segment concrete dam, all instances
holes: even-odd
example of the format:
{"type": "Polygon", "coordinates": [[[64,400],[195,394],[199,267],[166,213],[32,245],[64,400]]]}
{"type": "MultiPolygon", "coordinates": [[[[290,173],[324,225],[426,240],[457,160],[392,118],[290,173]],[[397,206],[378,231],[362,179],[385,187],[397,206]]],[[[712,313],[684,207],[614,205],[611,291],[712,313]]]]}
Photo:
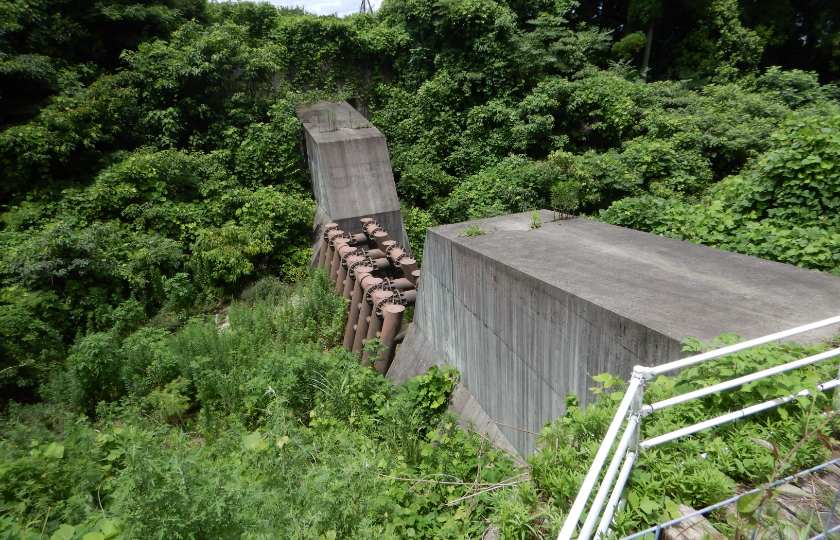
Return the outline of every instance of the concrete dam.
{"type": "MultiPolygon", "coordinates": [[[[564,412],[564,400],[569,392],[577,394],[583,406],[594,401],[591,376],[608,372],[627,380],[634,365],[659,365],[683,356],[681,341],[692,336],[707,344],[720,334],[737,333],[747,340],[840,314],[840,277],[580,218],[553,221],[553,212],[541,211],[542,227],[529,230],[530,212],[427,229],[422,272],[418,271],[406,239],[384,137],[378,130],[339,126],[326,137],[312,116],[327,116],[326,109],[337,110],[346,118],[353,114],[349,105],[321,103],[297,111],[304,123],[306,148],[319,208],[312,231],[317,263],[329,269],[337,287],[351,302],[345,345],[357,351],[368,338],[379,337],[387,348],[366,360],[398,384],[426,372],[431,365],[451,365],[461,372],[461,382],[451,398],[450,410],[504,447],[525,456],[533,452],[537,432],[564,412]],[[415,305],[414,323],[401,328],[402,311],[409,305],[415,305]],[[459,233],[469,225],[479,226],[487,234],[467,237],[459,233]]],[[[803,335],[799,342],[820,342],[840,332],[837,326],[803,335]]]]}

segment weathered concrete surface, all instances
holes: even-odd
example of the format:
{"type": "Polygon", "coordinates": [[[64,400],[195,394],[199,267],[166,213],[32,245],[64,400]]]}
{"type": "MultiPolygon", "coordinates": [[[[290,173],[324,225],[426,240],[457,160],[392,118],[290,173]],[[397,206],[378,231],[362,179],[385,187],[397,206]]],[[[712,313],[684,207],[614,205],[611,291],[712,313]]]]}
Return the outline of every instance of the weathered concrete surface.
{"type": "MultiPolygon", "coordinates": [[[[428,229],[413,332],[407,336],[388,375],[404,379],[424,371],[430,363],[446,363],[460,370],[463,384],[493,421],[534,432],[563,412],[563,399],[571,391],[585,404],[593,401],[591,376],[606,372],[628,379],[634,364],[656,365],[682,357],[680,341],[691,336],[706,342],[723,333],[735,332],[748,339],[840,314],[840,281],[839,277],[583,219],[573,219],[550,223],[552,212],[542,211],[543,227],[529,231],[530,212],[472,222],[489,233],[478,237],[457,237],[467,224],[449,225],[428,229]]],[[[497,427],[523,456],[532,453],[536,435],[502,426],[497,427]]],[[[839,332],[835,327],[800,336],[799,342],[818,342],[839,332]]]]}
{"type": "MultiPolygon", "coordinates": [[[[451,395],[448,410],[458,416],[462,430],[472,429],[481,435],[490,438],[495,444],[515,457],[518,452],[478,403],[469,391],[463,384],[459,383],[451,395]]],[[[441,357],[420,331],[412,324],[400,349],[404,358],[412,358],[411,362],[394,363],[386,375],[394,380],[395,384],[400,385],[412,378],[426,373],[432,365],[442,366],[447,363],[441,357]]]]}
{"type": "Polygon", "coordinates": [[[385,137],[379,130],[369,124],[360,113],[345,102],[338,103],[322,102],[297,106],[296,112],[304,127],[306,152],[312,179],[313,190],[318,206],[313,226],[314,252],[318,252],[321,239],[321,227],[328,222],[336,222],[341,229],[355,234],[361,230],[359,219],[366,216],[375,219],[389,232],[390,237],[406,247],[408,242],[398,200],[385,137]],[[358,128],[363,124],[371,127],[358,128]]]}

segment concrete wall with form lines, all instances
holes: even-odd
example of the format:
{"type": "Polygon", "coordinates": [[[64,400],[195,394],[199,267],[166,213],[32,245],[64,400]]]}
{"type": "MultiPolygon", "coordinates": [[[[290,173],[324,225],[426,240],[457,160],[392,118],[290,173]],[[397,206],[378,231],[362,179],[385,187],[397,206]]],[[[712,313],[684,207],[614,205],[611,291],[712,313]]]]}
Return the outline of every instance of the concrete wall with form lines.
{"type": "Polygon", "coordinates": [[[408,248],[408,241],[400,209],[385,136],[346,102],[336,103],[322,101],[298,106],[296,112],[304,127],[305,146],[315,198],[318,204],[313,226],[314,253],[319,251],[323,224],[336,222],[341,230],[354,234],[361,232],[361,217],[375,218],[388,233],[391,239],[408,248]]]}
{"type": "MultiPolygon", "coordinates": [[[[428,229],[413,329],[402,345],[388,374],[399,382],[426,370],[430,363],[454,365],[461,372],[463,385],[521,455],[532,454],[536,436],[501,424],[534,432],[564,412],[563,400],[570,391],[578,395],[583,405],[594,401],[591,376],[608,372],[627,380],[634,365],[657,365],[683,357],[680,341],[691,336],[707,343],[720,334],[733,332],[750,339],[840,314],[840,277],[579,218],[553,222],[551,211],[541,211],[543,226],[529,231],[530,212],[470,222],[488,232],[475,238],[457,236],[468,224],[447,225],[428,229]]],[[[840,327],[831,327],[797,337],[799,343],[820,342],[840,332],[840,327]]]]}

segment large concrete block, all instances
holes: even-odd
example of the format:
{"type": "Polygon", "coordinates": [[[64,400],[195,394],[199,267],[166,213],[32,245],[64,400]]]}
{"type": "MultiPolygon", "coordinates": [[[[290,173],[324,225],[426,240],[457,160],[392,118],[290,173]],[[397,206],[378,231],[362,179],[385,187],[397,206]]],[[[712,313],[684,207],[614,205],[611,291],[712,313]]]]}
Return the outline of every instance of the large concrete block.
{"type": "MultiPolygon", "coordinates": [[[[683,357],[681,340],[692,336],[706,343],[721,334],[733,332],[750,339],[840,314],[840,277],[583,219],[550,222],[553,213],[542,210],[543,227],[528,231],[530,213],[475,221],[487,234],[474,237],[458,237],[466,223],[428,229],[413,329],[398,352],[390,373],[399,382],[424,371],[432,364],[449,364],[460,370],[464,387],[522,455],[530,454],[541,426],[563,413],[566,394],[576,393],[584,405],[593,401],[591,376],[608,371],[627,380],[634,365],[657,365],[683,357]]],[[[799,342],[818,342],[840,332],[836,326],[797,337],[799,342]]]]}
{"type": "Polygon", "coordinates": [[[313,190],[318,206],[313,227],[314,251],[318,252],[321,239],[321,228],[325,223],[336,222],[342,230],[356,234],[361,230],[360,219],[367,216],[376,219],[389,233],[390,237],[405,246],[409,245],[399,205],[385,137],[379,130],[369,124],[360,113],[345,102],[337,103],[323,102],[301,105],[296,110],[297,116],[303,122],[307,158],[312,178],[313,190]]]}

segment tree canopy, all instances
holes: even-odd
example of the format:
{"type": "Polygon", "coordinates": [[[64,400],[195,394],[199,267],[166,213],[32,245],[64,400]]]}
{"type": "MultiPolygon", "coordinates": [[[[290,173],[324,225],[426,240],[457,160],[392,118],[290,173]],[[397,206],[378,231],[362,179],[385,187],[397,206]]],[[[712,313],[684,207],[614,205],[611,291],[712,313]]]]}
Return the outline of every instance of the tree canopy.
{"type": "MultiPolygon", "coordinates": [[[[333,472],[342,470],[341,452],[372,456],[387,446],[383,473],[474,474],[486,464],[506,474],[513,465],[468,434],[436,451],[430,441],[458,432],[435,405],[413,419],[395,418],[390,410],[416,410],[433,388],[452,388],[454,374],[432,374],[403,393],[386,389],[336,346],[330,335],[341,308],[317,275],[309,280],[311,219],[315,210],[294,106],[317,99],[348,100],[366,110],[387,139],[412,249],[421,258],[426,227],[543,207],[840,275],[840,3],[821,0],[385,0],[379,11],[340,18],[248,2],[208,4],[202,0],[8,0],[0,4],[0,406],[8,415],[0,451],[15,467],[0,466],[0,483],[22,490],[0,492],[0,538],[37,534],[35,522],[56,539],[95,533],[110,538],[97,494],[126,519],[152,515],[159,505],[178,515],[187,503],[174,491],[161,491],[154,500],[136,494],[178,471],[172,460],[184,458],[196,494],[224,492],[217,509],[181,527],[193,538],[209,536],[203,526],[237,537],[254,532],[233,519],[224,529],[227,509],[250,505],[244,482],[265,472],[279,479],[287,465],[229,457],[242,449],[257,452],[290,436],[331,454],[333,472]],[[84,460],[54,483],[34,479],[33,470],[53,470],[68,441],[112,464],[127,482],[84,460]],[[253,291],[231,312],[245,332],[221,338],[213,319],[244,290],[253,291]],[[192,432],[208,439],[207,461],[193,452],[192,432]],[[235,463],[243,468],[215,476],[201,467],[235,463]],[[32,452],[22,450],[28,432],[38,433],[32,452]],[[310,392],[322,382],[331,388],[328,398],[310,392]],[[145,464],[122,457],[133,452],[152,457],[145,464]],[[469,463],[459,461],[460,444],[469,446],[469,463]],[[266,398],[266,386],[289,394],[266,398]],[[75,514],[79,529],[62,529],[75,514]],[[369,424],[356,437],[356,418],[369,424]]],[[[368,517],[393,510],[392,501],[364,494],[368,513],[331,522],[316,519],[297,537],[332,538],[331,533],[466,536],[478,530],[464,514],[442,509],[443,489],[415,492],[396,482],[387,488],[404,513],[390,521],[368,517]]],[[[310,494],[281,502],[299,509],[335,477],[297,468],[310,494]]],[[[148,536],[178,528],[149,519],[125,535],[148,536]]],[[[348,464],[351,476],[369,465],[365,456],[348,464]]],[[[488,483],[503,479],[485,469],[488,483]]]]}

